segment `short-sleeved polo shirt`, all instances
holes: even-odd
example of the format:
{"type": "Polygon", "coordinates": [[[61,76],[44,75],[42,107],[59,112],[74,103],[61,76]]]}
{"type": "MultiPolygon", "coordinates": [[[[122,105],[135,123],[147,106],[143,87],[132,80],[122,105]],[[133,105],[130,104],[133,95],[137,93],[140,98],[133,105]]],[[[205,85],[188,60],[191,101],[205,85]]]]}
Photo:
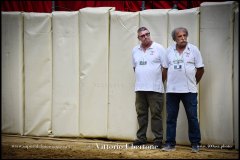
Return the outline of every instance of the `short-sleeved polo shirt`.
{"type": "Polygon", "coordinates": [[[170,46],[167,50],[167,63],[168,67],[167,80],[167,88],[166,92],[169,93],[198,93],[196,79],[195,77],[196,73],[196,68],[199,68],[204,67],[203,61],[199,49],[195,46],[189,43],[188,43],[185,49],[181,55],[179,53],[176,49],[176,44],[170,46]]]}
{"type": "Polygon", "coordinates": [[[153,42],[151,46],[144,52],[143,48],[139,45],[133,48],[132,53],[132,60],[133,66],[135,69],[135,91],[152,91],[162,93],[164,93],[164,88],[162,80],[162,67],[167,68],[166,56],[166,52],[165,48],[161,45],[155,42],[153,42]]]}

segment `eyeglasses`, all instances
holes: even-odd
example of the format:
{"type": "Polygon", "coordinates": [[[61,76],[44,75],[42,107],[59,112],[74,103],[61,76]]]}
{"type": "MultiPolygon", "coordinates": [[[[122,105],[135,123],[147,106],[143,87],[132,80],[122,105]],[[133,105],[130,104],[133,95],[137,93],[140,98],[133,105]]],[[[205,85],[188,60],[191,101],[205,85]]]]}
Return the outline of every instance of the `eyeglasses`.
{"type": "Polygon", "coordinates": [[[150,35],[150,32],[147,33],[137,37],[144,38],[146,36],[147,37],[151,36],[150,35]]]}

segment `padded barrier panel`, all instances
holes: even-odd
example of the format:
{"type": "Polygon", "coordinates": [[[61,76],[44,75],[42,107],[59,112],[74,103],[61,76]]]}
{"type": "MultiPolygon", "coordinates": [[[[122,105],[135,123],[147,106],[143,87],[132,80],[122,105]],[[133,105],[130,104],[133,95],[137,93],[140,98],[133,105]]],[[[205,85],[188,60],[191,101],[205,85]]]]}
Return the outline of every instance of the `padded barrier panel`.
{"type": "Polygon", "coordinates": [[[234,72],[233,79],[234,77],[233,83],[234,103],[234,138],[235,148],[238,149],[239,149],[239,44],[238,46],[239,42],[239,8],[237,8],[235,12],[235,16],[234,21],[235,19],[234,26],[234,63],[234,72]]]}
{"type": "Polygon", "coordinates": [[[115,11],[110,13],[111,17],[110,40],[109,80],[109,98],[108,121],[108,138],[113,139],[132,140],[136,138],[137,124],[137,117],[135,107],[134,77],[134,73],[132,63],[132,55],[131,53],[134,46],[138,44],[137,34],[137,30],[139,26],[139,12],[125,12],[115,11]]]}
{"type": "Polygon", "coordinates": [[[233,145],[233,81],[232,75],[233,73],[233,25],[234,13],[235,2],[224,2],[218,3],[210,2],[206,2],[201,4],[200,9],[201,14],[200,19],[201,22],[200,27],[200,48],[205,64],[205,72],[203,77],[200,83],[200,102],[201,106],[200,113],[200,124],[203,144],[216,144],[233,145]]]}
{"type": "Polygon", "coordinates": [[[169,16],[168,41],[168,46],[174,43],[175,43],[172,38],[171,33],[174,28],[180,27],[184,27],[188,29],[189,34],[188,38],[188,42],[189,42],[197,46],[199,46],[199,15],[200,13],[199,8],[190,8],[192,9],[180,10],[176,10],[174,9],[168,12],[169,16]]]}
{"type": "Polygon", "coordinates": [[[140,11],[140,27],[143,26],[147,27],[150,31],[152,40],[163,45],[163,47],[167,48],[168,43],[167,39],[168,27],[168,11],[171,11],[168,9],[150,9],[148,10],[140,11]]]}
{"type": "MultiPolygon", "coordinates": [[[[189,31],[189,41],[198,45],[198,40],[195,36],[196,23],[191,20],[196,16],[185,14],[188,10],[172,11],[169,15],[169,25],[167,38],[161,39],[162,31],[157,31],[158,21],[151,22],[147,19],[156,18],[153,11],[142,11],[139,18],[139,12],[132,13],[124,12],[112,12],[109,23],[109,9],[85,9],[80,17],[79,34],[81,41],[75,40],[70,44],[70,36],[76,30],[67,25],[63,28],[56,24],[54,28],[60,32],[54,32],[55,42],[54,56],[57,58],[52,59],[51,14],[45,13],[2,12],[2,132],[6,133],[39,136],[51,135],[51,119],[53,115],[53,129],[57,136],[74,136],[78,134],[90,137],[107,137],[113,139],[134,140],[137,129],[137,118],[135,109],[134,74],[131,63],[131,50],[138,42],[136,32],[140,24],[144,24],[152,31],[151,35],[154,40],[161,43],[172,43],[171,30],[179,24],[186,25],[189,31]],[[80,113],[73,113],[68,110],[66,112],[54,107],[55,114],[51,112],[52,106],[52,88],[57,91],[63,89],[73,96],[76,89],[74,79],[69,87],[64,88],[61,83],[71,77],[60,77],[60,68],[55,68],[52,74],[52,66],[61,68],[58,58],[62,61],[63,65],[69,64],[67,70],[62,69],[65,75],[80,76],[80,91],[79,98],[71,101],[80,101],[84,108],[73,110],[80,113]],[[70,64],[70,57],[63,54],[75,49],[77,42],[80,46],[79,64],[80,70],[79,75],[73,73],[77,64],[70,64]],[[71,129],[63,131],[58,120],[66,121],[71,129]],[[72,46],[72,48],[56,48],[61,42],[64,47],[65,43],[72,46]],[[67,42],[60,38],[64,35],[69,35],[67,42]],[[52,78],[63,78],[63,80],[55,79],[53,88],[52,85],[52,78]],[[109,36],[109,24],[111,24],[111,33],[109,36]],[[24,16],[24,33],[23,30],[23,14],[24,16]],[[173,15],[175,11],[180,15],[173,15]],[[60,115],[55,117],[60,111],[60,115]],[[82,132],[79,131],[82,126],[82,132]]],[[[200,48],[205,66],[205,72],[200,84],[200,124],[203,144],[215,144],[234,145],[238,149],[239,132],[238,95],[238,60],[239,56],[238,39],[239,30],[238,19],[238,10],[234,13],[236,7],[234,2],[223,2],[219,3],[203,3],[201,7],[201,30],[196,32],[201,34],[200,48]]],[[[188,143],[187,126],[181,124],[186,122],[180,120],[178,127],[183,127],[185,131],[177,131],[177,144],[182,142],[179,138],[183,135],[183,144],[188,143]]],[[[57,92],[55,101],[60,100],[61,93],[57,92]]],[[[184,109],[179,116],[186,118],[184,109]]],[[[73,11],[73,16],[67,20],[75,24],[71,19],[75,16],[73,11]]],[[[61,13],[54,15],[61,19],[61,13]]],[[[60,20],[52,23],[61,23],[64,21],[60,20]]]]}
{"type": "Polygon", "coordinates": [[[51,117],[52,95],[52,44],[51,21],[51,14],[47,13],[24,13],[24,54],[25,76],[25,135],[43,136],[47,136],[51,126],[51,117]]]}
{"type": "Polygon", "coordinates": [[[1,81],[2,89],[1,115],[2,117],[2,133],[23,134],[23,119],[24,121],[23,112],[23,70],[23,15],[19,12],[1,12],[2,17],[2,21],[1,25],[2,29],[2,34],[1,47],[2,45],[1,59],[2,83],[1,81]]]}
{"type": "MultiPolygon", "coordinates": [[[[161,44],[163,47],[167,48],[167,44],[168,22],[168,13],[169,9],[150,9],[148,10],[140,11],[140,27],[143,26],[147,27],[149,30],[151,35],[151,39],[156,42],[161,44]]],[[[162,113],[163,129],[163,136],[165,140],[166,134],[166,103],[164,98],[164,105],[162,113]]],[[[151,130],[151,118],[150,109],[149,111],[149,120],[147,132],[147,136],[148,140],[153,140],[154,137],[151,130]]]]}
{"type": "Polygon", "coordinates": [[[112,9],[108,7],[100,7],[98,8],[85,8],[80,10],[79,15],[80,25],[79,27],[80,31],[79,35],[80,35],[80,75],[80,136],[87,137],[107,137],[107,123],[108,101],[108,62],[109,40],[109,11],[112,9]]]}
{"type": "Polygon", "coordinates": [[[53,42],[53,97],[52,120],[52,132],[54,136],[70,136],[70,137],[79,135],[79,34],[78,11],[76,12],[52,12],[53,42]]]}
{"type": "MultiPolygon", "coordinates": [[[[168,36],[168,46],[174,43],[175,43],[172,39],[171,32],[172,32],[174,28],[180,27],[184,27],[188,29],[189,36],[188,37],[188,42],[189,42],[199,47],[199,8],[191,8],[193,9],[179,10],[172,10],[167,13],[169,13],[169,17],[168,36]]],[[[185,109],[182,103],[181,101],[179,111],[177,122],[176,139],[177,144],[190,144],[188,136],[188,123],[186,114],[185,109]]],[[[198,103],[198,109],[202,107],[198,103]]],[[[204,64],[204,60],[203,58],[203,62],[204,64]]]]}

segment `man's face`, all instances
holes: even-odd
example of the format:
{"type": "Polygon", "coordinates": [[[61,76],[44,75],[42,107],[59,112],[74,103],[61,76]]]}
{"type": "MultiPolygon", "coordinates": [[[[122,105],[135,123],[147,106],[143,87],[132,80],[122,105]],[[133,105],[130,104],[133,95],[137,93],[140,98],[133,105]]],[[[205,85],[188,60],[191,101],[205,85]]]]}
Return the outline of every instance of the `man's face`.
{"type": "Polygon", "coordinates": [[[138,33],[138,38],[142,43],[143,44],[149,44],[147,43],[151,42],[150,36],[150,32],[147,30],[145,30],[138,33]]]}
{"type": "Polygon", "coordinates": [[[176,32],[176,40],[175,40],[178,46],[182,46],[183,47],[187,45],[187,34],[183,31],[179,30],[181,31],[176,32]]]}

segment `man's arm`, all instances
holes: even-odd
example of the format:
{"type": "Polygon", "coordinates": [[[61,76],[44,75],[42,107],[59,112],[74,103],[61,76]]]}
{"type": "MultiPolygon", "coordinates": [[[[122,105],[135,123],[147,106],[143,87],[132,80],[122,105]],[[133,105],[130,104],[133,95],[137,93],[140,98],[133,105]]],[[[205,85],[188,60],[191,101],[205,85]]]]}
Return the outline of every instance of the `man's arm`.
{"type": "Polygon", "coordinates": [[[202,68],[197,68],[196,75],[195,76],[197,84],[198,84],[201,79],[204,72],[204,67],[200,67],[202,68]]]}
{"type": "Polygon", "coordinates": [[[167,78],[167,69],[169,68],[162,68],[162,78],[163,84],[167,78]]]}

